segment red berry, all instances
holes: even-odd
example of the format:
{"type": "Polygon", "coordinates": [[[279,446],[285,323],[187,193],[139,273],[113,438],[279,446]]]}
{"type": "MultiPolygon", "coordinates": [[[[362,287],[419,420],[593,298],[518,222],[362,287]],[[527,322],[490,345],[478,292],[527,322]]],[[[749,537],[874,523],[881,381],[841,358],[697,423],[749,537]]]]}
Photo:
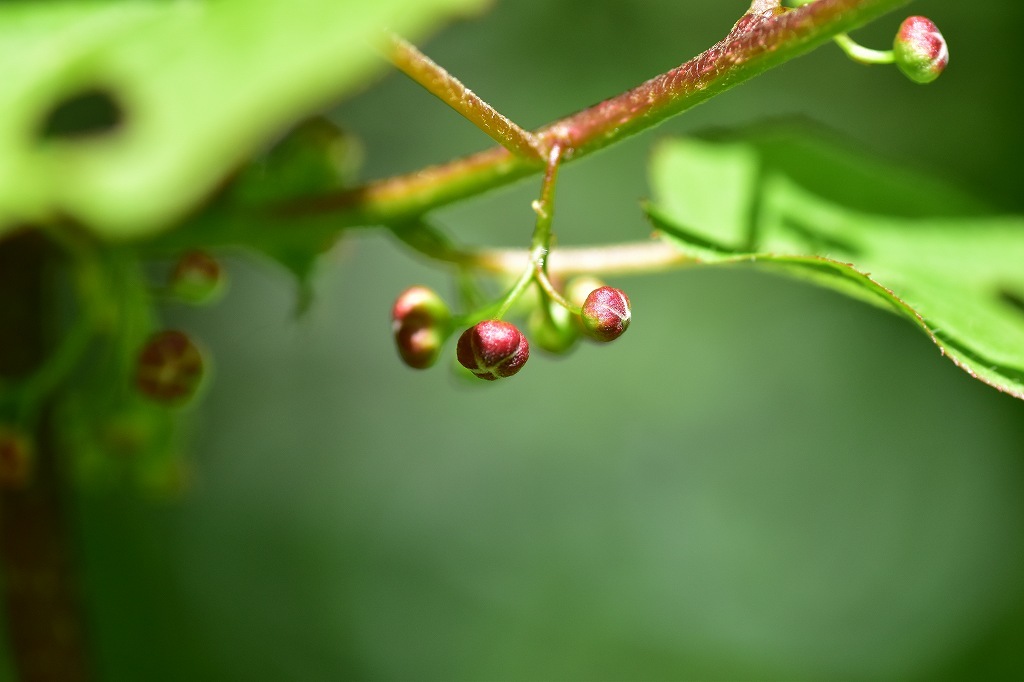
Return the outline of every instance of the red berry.
{"type": "Polygon", "coordinates": [[[136,385],[140,392],[151,399],[163,403],[178,403],[185,402],[195,394],[202,380],[204,369],[202,354],[187,335],[182,332],[174,330],[167,330],[155,334],[149,338],[138,355],[136,371],[136,385]]]}
{"type": "Polygon", "coordinates": [[[397,325],[411,317],[421,317],[432,322],[446,322],[450,316],[450,312],[447,306],[437,293],[427,287],[418,285],[410,287],[401,293],[393,305],[392,314],[393,325],[397,325]]]}
{"type": "Polygon", "coordinates": [[[459,362],[479,378],[490,381],[514,375],[522,368],[529,358],[529,343],[521,331],[512,324],[498,320],[485,320],[466,330],[458,340],[457,355],[459,362]]]}
{"type": "Polygon", "coordinates": [[[450,313],[445,303],[436,293],[426,287],[414,286],[404,291],[397,299],[392,310],[392,329],[399,354],[405,364],[416,369],[425,369],[433,365],[438,358],[446,336],[450,313]]]}
{"type": "Polygon", "coordinates": [[[226,278],[220,263],[206,252],[198,250],[191,250],[182,255],[173,269],[170,280],[171,293],[176,297],[188,303],[203,304],[216,300],[224,291],[226,278]]]}
{"type": "Polygon", "coordinates": [[[949,57],[948,49],[945,39],[935,24],[928,18],[921,16],[910,16],[902,22],[894,42],[894,55],[897,65],[908,78],[917,83],[926,84],[936,79],[947,66],[949,57]]]}
{"type": "Polygon", "coordinates": [[[585,332],[592,338],[598,341],[607,342],[614,340],[623,334],[629,326],[631,319],[630,301],[623,291],[609,286],[603,286],[592,291],[587,297],[582,307],[581,318],[585,332]]]}
{"type": "Polygon", "coordinates": [[[444,342],[443,334],[435,327],[431,325],[418,325],[414,319],[401,325],[395,333],[395,341],[401,358],[405,364],[414,369],[426,369],[435,364],[444,342]]]}
{"type": "Polygon", "coordinates": [[[19,428],[6,425],[0,425],[0,488],[7,489],[22,489],[26,487],[31,479],[34,468],[35,453],[32,442],[27,434],[19,428]]]}

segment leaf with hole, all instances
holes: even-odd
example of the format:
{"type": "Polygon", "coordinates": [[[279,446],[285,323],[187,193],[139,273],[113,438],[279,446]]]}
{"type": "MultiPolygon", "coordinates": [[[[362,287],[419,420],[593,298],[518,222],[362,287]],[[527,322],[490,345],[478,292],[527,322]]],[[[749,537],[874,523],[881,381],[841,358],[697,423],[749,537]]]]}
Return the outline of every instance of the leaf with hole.
{"type": "Polygon", "coordinates": [[[373,46],[382,25],[417,35],[452,14],[482,7],[482,0],[282,0],[198,2],[107,2],[9,3],[0,6],[0,111],[0,233],[16,225],[71,218],[108,239],[145,236],[172,225],[188,214],[254,152],[293,123],[323,108],[362,84],[370,73],[386,65],[373,46]]]}

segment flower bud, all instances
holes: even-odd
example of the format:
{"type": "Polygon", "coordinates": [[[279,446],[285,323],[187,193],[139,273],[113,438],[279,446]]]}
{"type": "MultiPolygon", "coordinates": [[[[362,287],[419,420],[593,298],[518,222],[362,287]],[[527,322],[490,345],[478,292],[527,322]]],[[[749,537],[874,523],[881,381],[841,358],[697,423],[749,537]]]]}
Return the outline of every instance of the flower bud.
{"type": "Polygon", "coordinates": [[[440,354],[445,339],[443,334],[436,326],[428,324],[424,325],[418,323],[418,319],[413,318],[400,325],[394,335],[397,348],[402,361],[411,368],[418,369],[427,369],[435,363],[440,354]]]}
{"type": "Polygon", "coordinates": [[[573,315],[564,307],[555,303],[542,302],[531,312],[528,322],[530,336],[533,340],[534,345],[549,353],[558,354],[564,353],[571,349],[579,339],[579,332],[578,327],[574,322],[573,315]]]}
{"type": "Polygon", "coordinates": [[[8,425],[0,425],[0,489],[25,489],[31,480],[34,468],[35,452],[32,442],[27,434],[19,428],[8,425]]]}
{"type": "Polygon", "coordinates": [[[498,320],[485,320],[465,331],[458,340],[457,355],[459,362],[479,378],[490,381],[516,374],[529,359],[529,343],[521,331],[512,324],[498,320]]]}
{"type": "Polygon", "coordinates": [[[184,403],[192,397],[198,389],[204,374],[204,365],[202,354],[189,337],[181,331],[167,330],[152,335],[146,342],[138,355],[135,381],[137,389],[145,396],[159,403],[184,403]]]}
{"type": "Polygon", "coordinates": [[[401,293],[393,305],[392,314],[393,328],[396,332],[399,325],[411,317],[419,317],[429,322],[438,323],[446,323],[450,317],[450,312],[444,301],[432,290],[423,286],[412,286],[401,293]]]}
{"type": "Polygon", "coordinates": [[[629,326],[631,319],[631,313],[630,302],[625,293],[618,289],[606,285],[592,291],[587,297],[582,307],[581,317],[584,330],[590,337],[598,341],[606,342],[614,340],[623,334],[629,326]]]}
{"type": "Polygon", "coordinates": [[[226,278],[220,263],[206,252],[199,250],[191,250],[182,255],[173,269],[170,280],[170,292],[180,300],[197,305],[210,303],[218,299],[224,293],[226,278]]]}
{"type": "Polygon", "coordinates": [[[450,319],[449,309],[442,299],[431,289],[420,286],[414,286],[404,291],[397,299],[392,310],[392,329],[399,354],[404,363],[415,369],[427,369],[436,362],[446,337],[447,326],[450,319]]]}
{"type": "Polygon", "coordinates": [[[944,37],[932,21],[922,16],[911,16],[904,20],[900,27],[894,42],[894,55],[896,63],[902,72],[911,80],[917,83],[926,84],[936,79],[948,65],[948,49],[944,37]]]}

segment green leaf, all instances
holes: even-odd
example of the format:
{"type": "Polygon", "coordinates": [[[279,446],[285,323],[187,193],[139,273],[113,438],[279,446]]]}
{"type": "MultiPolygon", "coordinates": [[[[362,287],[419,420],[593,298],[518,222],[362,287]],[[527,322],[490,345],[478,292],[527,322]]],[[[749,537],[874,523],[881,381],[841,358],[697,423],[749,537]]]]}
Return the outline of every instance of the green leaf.
{"type": "Polygon", "coordinates": [[[294,275],[298,285],[298,312],[305,312],[312,300],[311,280],[319,257],[333,245],[341,232],[331,215],[298,216],[278,213],[267,208],[269,203],[335,190],[351,185],[361,159],[361,149],[357,142],[328,120],[318,117],[300,123],[267,151],[250,161],[209,205],[174,231],[159,236],[147,245],[148,249],[162,255],[174,255],[197,246],[208,248],[243,247],[263,253],[294,275]]]}
{"type": "Polygon", "coordinates": [[[990,216],[983,205],[934,180],[871,159],[818,136],[778,132],[710,141],[693,139],[670,141],[658,150],[651,166],[655,200],[647,209],[651,219],[664,235],[692,258],[708,264],[752,263],[813,281],[899,313],[921,327],[953,362],[976,378],[1019,398],[1024,398],[1024,226],[1022,216],[990,216]]]}
{"type": "Polygon", "coordinates": [[[387,64],[372,46],[382,25],[404,33],[420,33],[453,13],[482,7],[483,0],[347,0],[89,1],[18,3],[0,5],[0,111],[0,232],[20,223],[41,223],[68,216],[108,238],[132,238],[151,234],[182,219],[251,154],[294,122],[338,100],[387,64]],[[86,130],[65,130],[61,119],[68,111],[91,107],[101,112],[98,125],[86,130]]]}

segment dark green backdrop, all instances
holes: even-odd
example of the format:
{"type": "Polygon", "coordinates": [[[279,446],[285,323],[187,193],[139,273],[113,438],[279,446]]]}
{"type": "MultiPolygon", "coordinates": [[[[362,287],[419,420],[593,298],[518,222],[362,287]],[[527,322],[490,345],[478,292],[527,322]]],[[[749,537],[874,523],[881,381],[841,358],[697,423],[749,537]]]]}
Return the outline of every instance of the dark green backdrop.
{"type": "MultiPolygon", "coordinates": [[[[217,375],[194,421],[195,486],[179,501],[154,503],[135,494],[81,496],[77,516],[101,669],[108,680],[581,679],[987,679],[1024,674],[1019,639],[1024,633],[1024,405],[969,379],[907,322],[828,292],[750,270],[707,270],[614,280],[633,297],[635,319],[628,336],[608,347],[585,346],[565,360],[536,355],[520,376],[498,385],[467,385],[444,366],[420,375],[399,364],[388,334],[389,303],[407,284],[427,283],[451,295],[450,278],[379,233],[365,233],[341,243],[320,265],[311,312],[295,320],[293,285],[274,265],[240,254],[229,258],[233,283],[226,301],[211,311],[168,310],[168,322],[194,332],[212,351],[217,375]]],[[[792,116],[824,123],[869,150],[968,186],[1007,210],[1024,211],[1020,179],[1020,3],[929,0],[910,5],[942,26],[953,54],[948,72],[929,88],[912,85],[892,69],[857,67],[829,45],[625,144],[569,167],[562,173],[556,225],[562,245],[642,238],[650,231],[639,211],[649,150],[660,137],[792,116]]],[[[429,54],[519,123],[532,127],[604,98],[687,59],[722,36],[746,5],[743,1],[499,0],[488,15],[452,26],[423,45],[429,54]]],[[[392,74],[333,112],[334,119],[364,138],[369,176],[393,173],[487,146],[486,138],[400,75],[392,74]]],[[[532,228],[532,181],[442,212],[439,221],[472,243],[525,245],[532,228]]],[[[891,15],[860,35],[866,43],[887,44],[901,17],[891,15]]]]}

